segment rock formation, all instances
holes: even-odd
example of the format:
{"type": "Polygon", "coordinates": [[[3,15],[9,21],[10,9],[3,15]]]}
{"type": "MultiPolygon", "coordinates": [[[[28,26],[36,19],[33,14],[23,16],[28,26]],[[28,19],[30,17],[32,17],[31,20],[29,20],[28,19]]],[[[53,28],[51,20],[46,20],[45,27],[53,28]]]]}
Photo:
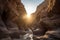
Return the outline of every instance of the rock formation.
{"type": "Polygon", "coordinates": [[[20,30],[23,26],[24,29],[23,24],[24,26],[24,21],[21,21],[24,19],[22,18],[26,13],[26,12],[22,3],[21,4],[21,0],[0,0],[0,40],[9,40],[20,39],[20,35],[22,34],[20,30]]]}
{"type": "Polygon", "coordinates": [[[37,7],[37,10],[34,15],[35,15],[35,19],[34,21],[33,24],[32,24],[33,26],[32,27],[34,27],[34,28],[40,28],[40,31],[34,31],[34,35],[36,35],[36,38],[34,38],[34,40],[36,39],[36,40],[60,40],[60,21],[59,20],[60,20],[60,5],[59,5],[60,4],[60,0],[45,0],[42,4],[37,7]],[[41,36],[38,36],[38,34],[41,36]],[[43,34],[42,34],[43,33],[43,34]],[[43,36],[42,36],[43,35],[43,36]]]}
{"type": "MultiPolygon", "coordinates": [[[[34,36],[34,40],[60,40],[60,6],[59,3],[60,5],[60,0],[46,0],[41,4],[37,7],[37,11],[33,14],[32,15],[33,19],[34,19],[32,23],[28,25],[26,26],[26,23],[24,18],[22,17],[27,14],[26,13],[26,12],[22,3],[21,4],[21,0],[0,0],[0,40],[24,40],[23,37],[21,37],[25,34],[27,33],[24,32],[20,30],[26,29],[27,28],[25,27],[30,26],[31,30],[32,29],[34,36]],[[22,36],[21,36],[21,35],[22,35],[22,36]]],[[[28,39],[30,39],[29,37],[28,39]]]]}

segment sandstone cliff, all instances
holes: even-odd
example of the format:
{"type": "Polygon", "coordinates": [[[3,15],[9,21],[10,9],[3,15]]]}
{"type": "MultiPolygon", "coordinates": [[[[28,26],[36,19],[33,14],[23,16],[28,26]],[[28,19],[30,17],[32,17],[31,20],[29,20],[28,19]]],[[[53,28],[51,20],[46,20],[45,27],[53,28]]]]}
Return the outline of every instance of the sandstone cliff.
{"type": "Polygon", "coordinates": [[[18,38],[19,40],[20,38],[20,33],[21,35],[20,31],[21,33],[20,29],[22,29],[23,25],[25,25],[23,21],[22,22],[23,19],[22,18],[24,14],[25,16],[26,12],[22,3],[21,4],[21,0],[0,0],[0,40],[13,40],[18,38]]]}
{"type": "MultiPolygon", "coordinates": [[[[60,0],[45,0],[42,4],[37,7],[37,10],[34,15],[33,13],[32,16],[34,19],[34,20],[31,24],[27,25],[28,27],[29,25],[32,30],[34,35],[34,40],[60,40],[60,7],[59,3],[60,5],[60,0]],[[38,29],[38,31],[35,30],[38,29]]],[[[27,33],[24,32],[20,30],[22,30],[26,28],[26,23],[24,18],[23,20],[23,16],[26,15],[26,12],[22,3],[21,4],[21,0],[0,0],[0,40],[24,40],[23,37],[21,37],[25,34],[27,33]],[[22,36],[21,36],[21,35],[22,35],[22,36]]],[[[32,20],[33,20],[33,19],[32,18],[32,20]]]]}
{"type": "Polygon", "coordinates": [[[40,28],[40,31],[34,31],[34,36],[35,34],[37,39],[35,40],[60,40],[60,20],[59,22],[60,18],[59,19],[60,15],[60,7],[59,3],[60,5],[60,0],[45,0],[42,4],[38,6],[36,11],[34,15],[35,15],[35,19],[33,23],[33,26],[31,27],[40,28]],[[40,35],[40,36],[39,37],[39,35],[40,35]],[[42,35],[44,36],[41,36],[42,35]]]}

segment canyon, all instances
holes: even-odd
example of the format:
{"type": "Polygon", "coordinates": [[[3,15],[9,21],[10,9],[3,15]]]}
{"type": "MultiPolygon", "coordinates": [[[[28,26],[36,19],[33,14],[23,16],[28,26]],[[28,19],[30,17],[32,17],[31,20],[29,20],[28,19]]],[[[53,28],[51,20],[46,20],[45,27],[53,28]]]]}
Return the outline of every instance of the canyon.
{"type": "Polygon", "coordinates": [[[46,0],[41,4],[37,7],[37,9],[35,13],[31,14],[32,18],[33,21],[29,24],[26,23],[26,19],[22,17],[25,15],[27,15],[26,11],[23,4],[22,5],[21,0],[0,0],[0,40],[60,40],[60,7],[59,3],[60,5],[60,0],[46,0]],[[26,34],[33,35],[32,39],[30,38],[25,39],[23,38],[25,35],[26,34]]]}

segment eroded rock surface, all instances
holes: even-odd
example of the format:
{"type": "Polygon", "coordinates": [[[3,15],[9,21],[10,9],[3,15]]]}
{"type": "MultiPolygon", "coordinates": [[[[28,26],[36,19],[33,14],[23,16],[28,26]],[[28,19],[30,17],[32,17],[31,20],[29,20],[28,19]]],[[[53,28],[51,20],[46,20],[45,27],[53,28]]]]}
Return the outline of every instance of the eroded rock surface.
{"type": "MultiPolygon", "coordinates": [[[[29,25],[32,30],[34,32],[31,34],[34,34],[34,38],[33,36],[34,40],[60,40],[60,0],[45,0],[42,4],[37,7],[37,10],[34,15],[33,13],[32,15],[34,19],[34,20],[31,24],[27,25],[28,27],[29,25]],[[32,26],[30,26],[30,25],[31,25],[32,26]]],[[[0,0],[0,40],[25,40],[23,39],[23,35],[25,35],[26,34],[24,30],[23,32],[23,29],[26,29],[26,25],[25,20],[23,18],[24,15],[26,15],[26,12],[22,3],[21,4],[21,0],[0,0]],[[22,30],[22,31],[21,32],[21,30],[22,30]]],[[[30,38],[26,39],[28,40],[29,39],[30,40],[30,38]]],[[[29,31],[28,30],[28,32],[29,32],[29,31]]]]}
{"type": "Polygon", "coordinates": [[[35,20],[33,24],[33,27],[34,27],[36,28],[39,27],[40,28],[40,31],[37,32],[37,31],[34,31],[34,35],[38,35],[38,32],[40,36],[36,36],[36,38],[35,38],[36,40],[60,40],[60,21],[59,21],[60,20],[60,5],[59,4],[60,4],[60,0],[45,0],[45,2],[44,2],[42,4],[37,7],[37,11],[35,12],[35,15],[36,17],[35,17],[35,20]],[[44,33],[42,37],[42,32],[44,33]],[[39,32],[40,32],[40,33],[39,32]],[[36,33],[36,34],[35,33],[36,33]],[[40,34],[41,34],[41,35],[40,34]]]}
{"type": "Polygon", "coordinates": [[[0,0],[0,40],[20,40],[20,35],[22,34],[20,30],[20,29],[24,24],[23,20],[22,22],[23,18],[22,19],[23,15],[27,14],[26,13],[26,12],[22,3],[21,4],[21,0],[0,0]],[[21,24],[22,24],[22,25],[21,26],[21,24]]]}

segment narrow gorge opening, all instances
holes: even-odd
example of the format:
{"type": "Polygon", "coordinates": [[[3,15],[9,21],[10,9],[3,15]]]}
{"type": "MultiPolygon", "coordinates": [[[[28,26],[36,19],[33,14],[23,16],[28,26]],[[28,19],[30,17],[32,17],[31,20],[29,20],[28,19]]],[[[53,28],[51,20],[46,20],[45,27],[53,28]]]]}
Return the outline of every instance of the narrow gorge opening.
{"type": "MultiPolygon", "coordinates": [[[[26,15],[28,20],[26,21],[27,25],[29,24],[30,25],[31,21],[32,23],[34,18],[30,15],[36,12],[37,11],[37,7],[45,1],[46,0],[21,0],[21,2],[22,2],[27,13],[27,15],[26,15]]],[[[33,40],[33,35],[34,35],[32,30],[30,28],[26,28],[28,29],[26,34],[24,35],[24,39],[30,40],[33,40]],[[29,39],[29,38],[30,38],[31,39],[29,39]]],[[[38,29],[40,28],[36,29],[36,30],[40,30],[38,29]]],[[[25,16],[24,17],[25,19],[25,16]]]]}
{"type": "Polygon", "coordinates": [[[27,16],[30,17],[30,15],[36,11],[38,5],[39,5],[43,2],[45,1],[43,0],[21,0],[21,1],[23,4],[27,13],[27,16]]]}

